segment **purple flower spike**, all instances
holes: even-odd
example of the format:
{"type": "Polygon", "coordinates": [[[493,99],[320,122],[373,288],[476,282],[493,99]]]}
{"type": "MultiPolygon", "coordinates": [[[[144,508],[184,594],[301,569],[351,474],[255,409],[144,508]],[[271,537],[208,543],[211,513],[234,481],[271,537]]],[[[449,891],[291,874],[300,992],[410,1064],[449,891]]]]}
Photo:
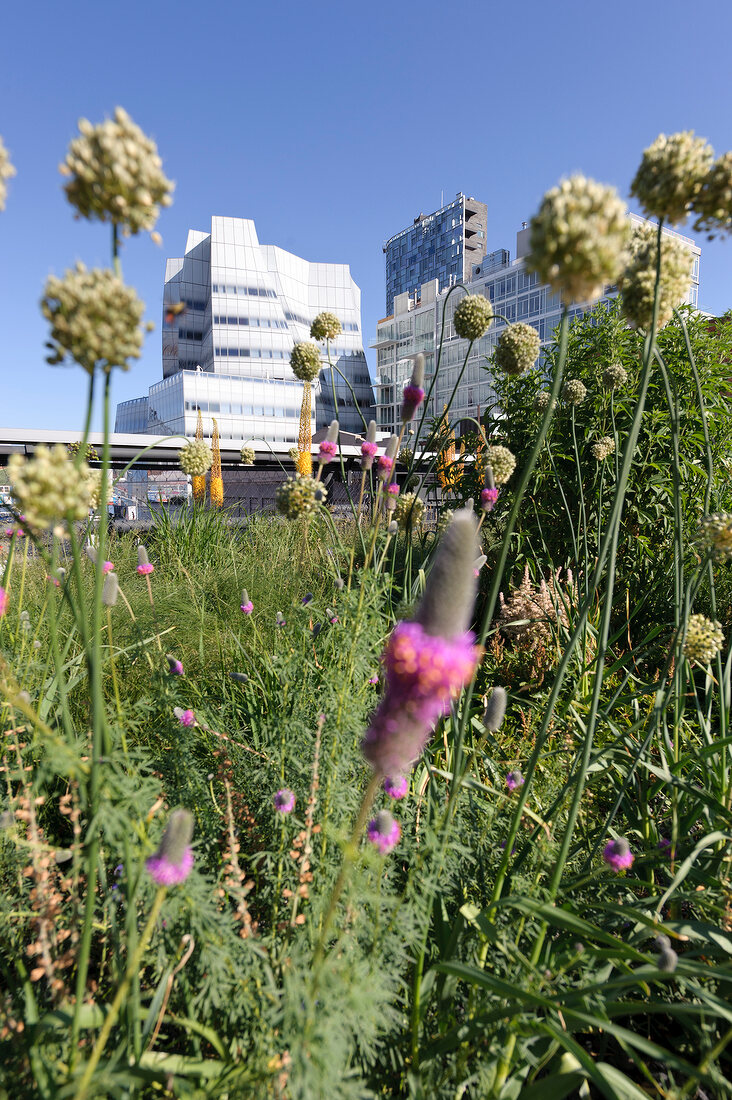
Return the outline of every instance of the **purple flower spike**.
{"type": "Polygon", "coordinates": [[[110,561],[105,561],[103,565],[103,574],[105,575],[110,572],[114,571],[114,564],[110,561]]]}
{"type": "Polygon", "coordinates": [[[377,463],[377,468],[380,476],[384,479],[392,472],[393,460],[387,455],[385,454],[380,456],[377,463]]]}
{"type": "Polygon", "coordinates": [[[631,867],[634,861],[634,857],[630,849],[630,845],[626,839],[621,837],[609,841],[603,851],[603,859],[610,867],[614,872],[618,873],[631,867]]]}
{"type": "Polygon", "coordinates": [[[154,566],[148,562],[137,566],[137,570],[138,574],[143,575],[147,575],[151,574],[154,570],[154,566]]]}
{"type": "Polygon", "coordinates": [[[518,770],[513,770],[508,773],[506,779],[506,785],[511,792],[524,785],[525,780],[521,772],[518,770]]]}
{"type": "Polygon", "coordinates": [[[390,798],[397,800],[402,799],[407,793],[409,784],[407,779],[403,776],[399,776],[394,778],[386,777],[383,784],[385,792],[390,798]]]}
{"type": "Polygon", "coordinates": [[[178,715],[179,722],[182,726],[189,727],[195,725],[195,716],[193,710],[189,709],[181,711],[178,715]]]}
{"type": "Polygon", "coordinates": [[[413,419],[417,410],[424,400],[425,394],[423,387],[424,378],[425,360],[424,354],[420,353],[415,357],[413,369],[409,384],[404,388],[401,416],[402,422],[406,424],[413,419]]]}
{"type": "Polygon", "coordinates": [[[248,615],[252,613],[254,607],[253,603],[250,599],[247,603],[240,605],[240,610],[244,613],[248,615]]]}
{"type": "Polygon", "coordinates": [[[182,676],[184,673],[184,669],[181,661],[175,658],[171,655],[167,655],[167,659],[169,666],[169,674],[182,676]]]}
{"type": "Polygon", "coordinates": [[[375,845],[381,854],[386,854],[396,846],[401,836],[401,829],[398,823],[388,811],[382,810],[368,823],[367,834],[369,841],[375,845]]]}
{"type": "Polygon", "coordinates": [[[396,481],[387,486],[386,491],[389,496],[395,497],[399,495],[400,489],[399,485],[396,481]]]}
{"type": "Polygon", "coordinates": [[[146,862],[146,868],[156,883],[160,886],[180,885],[187,878],[193,866],[194,858],[190,843],[193,834],[194,820],[193,815],[185,809],[176,809],[170,816],[157,851],[146,862]]]}
{"type": "Polygon", "coordinates": [[[296,801],[296,797],[293,791],[288,788],[284,788],[277,791],[273,797],[273,803],[276,811],[283,814],[288,814],[293,810],[296,801]]]}
{"type": "Polygon", "coordinates": [[[8,599],[8,595],[6,590],[2,587],[0,587],[0,617],[4,615],[7,611],[8,599]]]}
{"type": "Polygon", "coordinates": [[[484,512],[488,512],[492,511],[497,501],[499,494],[499,489],[496,487],[492,488],[484,488],[481,492],[480,503],[481,501],[481,508],[484,512]]]}

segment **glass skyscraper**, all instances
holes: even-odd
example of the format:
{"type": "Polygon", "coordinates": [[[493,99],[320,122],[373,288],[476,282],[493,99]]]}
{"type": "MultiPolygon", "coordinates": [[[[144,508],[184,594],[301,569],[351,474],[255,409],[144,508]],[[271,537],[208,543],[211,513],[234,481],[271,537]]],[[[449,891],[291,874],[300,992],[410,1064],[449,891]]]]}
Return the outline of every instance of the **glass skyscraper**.
{"type": "MultiPolygon", "coordinates": [[[[331,345],[331,360],[353,388],[355,400],[346,382],[334,371],[340,426],[345,432],[363,431],[356,401],[367,422],[373,405],[373,392],[362,343],[359,289],[352,278],[348,264],[311,263],[277,247],[259,244],[253,220],[213,216],[210,233],[190,230],[183,257],[167,260],[164,289],[162,343],[163,379],[151,386],[148,395],[117,405],[116,431],[194,435],[200,408],[207,437],[215,416],[222,438],[297,443],[303,384],[293,377],[289,362],[293,342],[308,340],[311,321],[324,309],[337,315],[344,331],[331,345]]],[[[326,366],[314,388],[313,430],[328,424],[335,414],[330,370],[326,366]]]]}

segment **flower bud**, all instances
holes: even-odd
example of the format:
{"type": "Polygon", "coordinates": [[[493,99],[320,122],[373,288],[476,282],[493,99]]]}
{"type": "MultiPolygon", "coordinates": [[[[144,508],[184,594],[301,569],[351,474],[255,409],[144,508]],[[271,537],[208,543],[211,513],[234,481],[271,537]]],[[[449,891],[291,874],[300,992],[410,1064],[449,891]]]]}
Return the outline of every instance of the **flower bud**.
{"type": "Polygon", "coordinates": [[[495,686],[488,700],[482,721],[485,729],[489,732],[497,732],[503,722],[505,715],[507,703],[507,694],[504,688],[500,686],[495,686]]]}
{"type": "Polygon", "coordinates": [[[167,886],[180,884],[188,877],[193,865],[193,855],[190,845],[194,827],[194,818],[190,811],[183,809],[176,809],[170,815],[158,849],[146,862],[146,868],[158,885],[167,886]]]}
{"type": "Polygon", "coordinates": [[[108,572],[105,578],[102,593],[102,604],[109,607],[115,606],[119,592],[119,588],[117,575],[113,572],[108,572]]]}
{"type": "Polygon", "coordinates": [[[441,541],[425,585],[425,590],[415,617],[428,634],[451,640],[464,634],[470,624],[475,598],[476,588],[473,562],[477,551],[476,524],[472,514],[465,510],[459,510],[455,514],[451,523],[441,541]]]}

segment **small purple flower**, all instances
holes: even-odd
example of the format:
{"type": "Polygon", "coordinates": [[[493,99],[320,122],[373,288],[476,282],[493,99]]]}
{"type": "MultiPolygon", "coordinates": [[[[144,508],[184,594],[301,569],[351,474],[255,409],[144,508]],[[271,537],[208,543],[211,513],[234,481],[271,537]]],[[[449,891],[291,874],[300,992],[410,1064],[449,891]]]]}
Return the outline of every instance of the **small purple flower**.
{"type": "Polygon", "coordinates": [[[153,573],[154,569],[154,565],[148,562],[137,566],[137,570],[138,574],[143,575],[148,575],[153,573]]]}
{"type": "Polygon", "coordinates": [[[380,456],[377,463],[377,468],[379,476],[385,481],[387,477],[391,472],[393,465],[393,459],[385,454],[380,456]]]}
{"type": "Polygon", "coordinates": [[[361,463],[362,469],[367,470],[372,467],[373,461],[377,454],[378,448],[377,444],[369,440],[365,440],[361,445],[361,451],[362,459],[361,463]]]}
{"type": "Polygon", "coordinates": [[[407,385],[404,390],[401,417],[402,421],[406,423],[412,420],[417,410],[423,401],[425,396],[425,392],[423,388],[419,386],[407,385]]]}
{"type": "Polygon", "coordinates": [[[658,848],[664,853],[668,852],[671,848],[671,840],[664,837],[660,837],[658,844],[658,848]]]}
{"type": "Polygon", "coordinates": [[[393,482],[387,486],[386,491],[387,494],[392,497],[395,497],[399,495],[400,490],[399,483],[393,482]]]}
{"type": "Polygon", "coordinates": [[[176,809],[170,816],[157,851],[146,862],[146,868],[156,883],[160,886],[178,885],[187,878],[193,866],[194,858],[190,843],[193,833],[194,820],[192,814],[184,809],[176,809]]]}
{"type": "Polygon", "coordinates": [[[168,662],[170,674],[182,676],[184,672],[183,666],[181,661],[168,654],[166,658],[168,662]]]}
{"type": "Polygon", "coordinates": [[[281,611],[276,611],[276,625],[279,627],[283,627],[286,625],[286,621],[281,611]]]}
{"type": "Polygon", "coordinates": [[[379,683],[379,679],[378,675],[374,674],[373,676],[369,678],[368,683],[374,685],[378,684],[379,683]]]}
{"type": "Polygon", "coordinates": [[[402,776],[398,776],[394,778],[390,777],[386,777],[383,784],[386,794],[391,798],[397,800],[402,799],[406,794],[408,790],[408,781],[406,777],[402,776]]]}
{"type": "Polygon", "coordinates": [[[195,725],[195,716],[193,710],[189,709],[184,709],[178,715],[179,722],[182,726],[189,727],[195,725]]]}
{"type": "Polygon", "coordinates": [[[294,792],[288,788],[284,788],[277,791],[273,797],[273,803],[276,811],[283,814],[288,814],[294,809],[296,798],[294,792]]]}
{"type": "Polygon", "coordinates": [[[524,785],[525,780],[520,770],[516,769],[509,772],[506,778],[506,785],[511,792],[524,785]]]}
{"type": "Polygon", "coordinates": [[[307,606],[313,599],[313,593],[307,593],[302,599],[302,605],[307,606]]]}
{"type": "Polygon", "coordinates": [[[254,607],[253,603],[250,599],[247,603],[240,605],[240,610],[244,613],[248,615],[252,613],[254,607]]]}
{"type": "Polygon", "coordinates": [[[110,572],[114,571],[114,564],[110,561],[105,561],[103,565],[103,574],[105,575],[110,572]]]}
{"type": "Polygon", "coordinates": [[[386,854],[396,846],[401,836],[401,829],[398,823],[388,811],[381,809],[369,823],[367,829],[368,840],[375,845],[381,854],[386,854]]]}
{"type": "Polygon", "coordinates": [[[337,443],[327,439],[321,442],[319,446],[319,462],[322,464],[328,464],[336,457],[337,451],[337,443]]]}
{"type": "Polygon", "coordinates": [[[499,494],[499,489],[495,487],[493,488],[484,488],[481,492],[480,500],[481,508],[484,512],[488,512],[492,511],[497,501],[499,494]]]}
{"type": "Polygon", "coordinates": [[[631,867],[634,861],[634,857],[631,851],[628,841],[624,838],[620,837],[609,841],[603,851],[603,859],[610,867],[614,872],[618,873],[631,867]]]}

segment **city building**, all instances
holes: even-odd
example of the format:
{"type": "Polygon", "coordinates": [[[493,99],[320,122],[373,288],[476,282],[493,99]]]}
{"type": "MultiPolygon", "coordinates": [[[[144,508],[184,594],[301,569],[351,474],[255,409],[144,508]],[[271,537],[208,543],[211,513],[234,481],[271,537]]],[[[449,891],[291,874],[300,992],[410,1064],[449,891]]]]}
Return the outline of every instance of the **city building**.
{"type": "MultiPolygon", "coordinates": [[[[398,431],[403,389],[411,373],[414,354],[424,352],[426,360],[426,389],[431,384],[439,342],[443,340],[440,370],[427,411],[428,418],[440,414],[445,404],[449,404],[469,347],[468,342],[456,336],[453,325],[453,312],[463,294],[440,288],[438,280],[433,278],[411,293],[405,291],[394,296],[392,313],[377,323],[377,334],[371,345],[377,352],[377,423],[380,430],[386,432],[398,431]]],[[[507,250],[492,253],[473,265],[470,275],[464,282],[467,293],[485,295],[505,320],[495,319],[485,335],[473,344],[468,361],[450,408],[450,420],[453,424],[462,420],[468,430],[467,418],[477,419],[495,400],[491,373],[485,369],[504,324],[519,321],[531,324],[538,331],[542,345],[550,344],[561,317],[561,299],[546,285],[539,284],[537,275],[526,271],[529,231],[525,224],[517,234],[516,257],[512,262],[507,250]]],[[[698,305],[700,249],[692,239],[665,228],[663,232],[673,235],[687,246],[694,256],[688,302],[694,306],[698,305]]],[[[593,306],[595,302],[572,305],[568,312],[570,321],[593,306]]],[[[616,287],[607,287],[599,302],[617,297],[616,287]]],[[[631,214],[631,222],[640,223],[643,219],[631,214]]]]}
{"type": "Polygon", "coordinates": [[[466,282],[470,279],[473,266],[480,263],[486,253],[487,205],[459,192],[453,201],[427,216],[420,213],[414,220],[413,224],[390,238],[384,245],[386,286],[386,313],[391,313],[394,297],[406,293],[411,297],[418,297],[420,286],[436,279],[440,292],[457,282],[466,282]]]}
{"type": "Polygon", "coordinates": [[[189,230],[184,256],[166,261],[162,338],[163,379],[151,386],[147,395],[118,404],[115,431],[194,435],[199,408],[202,413],[205,435],[210,436],[214,416],[222,438],[297,443],[303,386],[293,375],[288,362],[294,342],[310,339],[310,324],[317,314],[327,309],[340,319],[344,331],[331,345],[331,360],[337,370],[330,372],[323,347],[324,370],[314,388],[313,431],[327,424],[335,415],[331,372],[334,376],[340,426],[346,432],[363,431],[359,408],[367,422],[372,413],[373,392],[361,335],[360,292],[346,264],[312,263],[272,245],[260,245],[253,220],[213,216],[210,232],[189,230]]]}

